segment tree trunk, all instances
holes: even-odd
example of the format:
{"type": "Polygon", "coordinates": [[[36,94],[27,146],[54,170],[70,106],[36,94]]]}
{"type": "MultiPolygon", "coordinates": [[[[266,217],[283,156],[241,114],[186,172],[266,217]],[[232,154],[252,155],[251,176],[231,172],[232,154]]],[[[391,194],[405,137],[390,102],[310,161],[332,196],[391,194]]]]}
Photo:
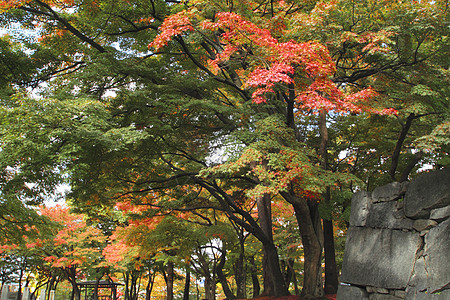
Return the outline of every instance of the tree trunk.
{"type": "Polygon", "coordinates": [[[320,236],[321,232],[315,225],[311,216],[316,217],[318,212],[311,212],[309,208],[316,210],[318,206],[314,205],[308,205],[307,200],[296,196],[286,192],[281,192],[281,195],[293,206],[298,224],[304,251],[304,280],[301,295],[304,299],[313,299],[323,296],[323,293],[321,265],[322,245],[320,236]]]}
{"type": "Polygon", "coordinates": [[[223,273],[223,268],[225,264],[226,260],[226,251],[225,247],[221,250],[221,255],[220,260],[216,268],[216,273],[219,280],[222,286],[223,291],[227,299],[232,299],[230,300],[236,299],[236,298],[229,287],[227,280],[227,279],[223,273]]]}
{"type": "MultiPolygon", "coordinates": [[[[257,198],[257,206],[259,222],[262,230],[268,239],[270,243],[273,243],[272,221],[271,208],[271,200],[270,195],[266,194],[262,196],[257,198]]],[[[263,275],[263,287],[264,285],[263,295],[269,296],[274,294],[274,279],[270,271],[270,265],[269,254],[267,248],[263,246],[263,259],[262,263],[263,275]]]]}
{"type": "Polygon", "coordinates": [[[216,284],[214,277],[215,276],[208,277],[210,276],[206,277],[205,278],[205,286],[204,284],[205,290],[205,299],[211,300],[215,300],[216,284]]]}
{"type": "MultiPolygon", "coordinates": [[[[330,214],[330,220],[323,219],[323,242],[321,243],[324,247],[325,265],[325,293],[329,294],[333,294],[337,293],[338,284],[337,269],[335,258],[335,254],[334,237],[332,220],[330,214]]],[[[327,111],[321,111],[319,118],[319,125],[321,140],[320,148],[321,164],[322,169],[328,170],[328,151],[327,149],[329,137],[326,121],[327,115],[327,111]]],[[[324,201],[328,203],[331,201],[329,188],[328,187],[324,195],[324,201]]]]}
{"type": "Polygon", "coordinates": [[[399,120],[401,123],[402,129],[399,134],[398,138],[394,151],[393,150],[391,165],[389,173],[392,180],[396,182],[396,173],[398,165],[400,155],[403,144],[411,127],[412,123],[413,120],[417,118],[417,116],[413,113],[411,113],[407,118],[405,123],[402,123],[399,118],[399,120]]]}
{"type": "Polygon", "coordinates": [[[166,280],[167,291],[166,300],[173,300],[174,296],[174,263],[172,262],[168,262],[167,269],[167,282],[166,280]]]}
{"type": "Polygon", "coordinates": [[[324,290],[325,294],[336,294],[339,284],[338,280],[337,267],[335,257],[334,235],[333,228],[333,224],[332,220],[323,219],[324,243],[325,272],[325,281],[324,290]]]}
{"type": "Polygon", "coordinates": [[[155,276],[156,271],[152,274],[149,269],[148,283],[146,287],[146,293],[145,300],[149,300],[151,299],[151,295],[153,287],[155,276]]]}
{"type": "Polygon", "coordinates": [[[97,278],[96,283],[95,281],[94,292],[93,296],[94,300],[98,300],[98,287],[100,280],[100,278],[97,278]]]}
{"type": "MultiPolygon", "coordinates": [[[[273,293],[269,296],[281,297],[290,295],[283,279],[282,273],[280,269],[279,260],[276,248],[274,244],[261,228],[250,214],[240,208],[230,196],[214,183],[214,184],[202,182],[196,178],[192,178],[198,183],[207,190],[219,201],[230,219],[244,227],[249,232],[252,234],[262,243],[264,252],[269,259],[267,261],[266,268],[270,274],[274,288],[273,289],[273,293]],[[235,215],[238,214],[243,217],[245,221],[235,215]]],[[[267,220],[262,221],[266,222],[267,220]]]]}
{"type": "Polygon", "coordinates": [[[190,271],[189,266],[186,266],[186,274],[184,290],[183,295],[183,300],[189,300],[190,282],[190,271]]]}
{"type": "Polygon", "coordinates": [[[252,255],[250,258],[249,256],[249,261],[251,268],[251,273],[253,292],[252,297],[255,298],[259,296],[260,292],[260,287],[259,280],[257,274],[257,270],[254,258],[252,255]]]}
{"type": "Polygon", "coordinates": [[[234,265],[234,269],[236,286],[236,297],[239,299],[245,299],[246,297],[246,275],[244,263],[244,256],[243,249],[240,250],[239,256],[237,260],[234,265]]]}

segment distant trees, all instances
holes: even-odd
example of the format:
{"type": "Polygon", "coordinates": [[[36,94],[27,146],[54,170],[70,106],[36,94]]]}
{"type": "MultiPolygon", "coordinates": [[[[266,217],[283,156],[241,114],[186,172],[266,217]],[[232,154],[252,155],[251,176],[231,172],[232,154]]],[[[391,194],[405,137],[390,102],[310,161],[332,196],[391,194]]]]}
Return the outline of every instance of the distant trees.
{"type": "Polygon", "coordinates": [[[84,214],[87,219],[64,212],[64,220],[50,210],[45,211],[64,227],[52,229],[53,238],[37,241],[48,247],[45,263],[64,272],[86,272],[96,278],[120,271],[127,282],[126,298],[137,298],[136,282],[145,277],[149,297],[155,273],[164,274],[169,298],[178,273],[183,273],[188,295],[190,275],[208,277],[208,297],[214,298],[214,286],[219,282],[228,298],[260,293],[259,280],[263,279],[263,295],[284,296],[301,286],[304,299],[336,292],[338,271],[335,263],[333,237],[336,221],[345,227],[350,195],[356,189],[371,189],[384,182],[407,180],[422,169],[448,166],[449,135],[448,80],[448,6],[446,1],[263,1],[108,1],[26,1],[2,1],[0,23],[15,22],[35,35],[1,37],[0,98],[0,167],[2,243],[25,240],[22,234],[34,226],[42,218],[29,208],[53,195],[59,183],[71,185],[67,196],[75,214],[84,214]],[[322,281],[323,250],[325,258],[325,285],[322,281]]]}

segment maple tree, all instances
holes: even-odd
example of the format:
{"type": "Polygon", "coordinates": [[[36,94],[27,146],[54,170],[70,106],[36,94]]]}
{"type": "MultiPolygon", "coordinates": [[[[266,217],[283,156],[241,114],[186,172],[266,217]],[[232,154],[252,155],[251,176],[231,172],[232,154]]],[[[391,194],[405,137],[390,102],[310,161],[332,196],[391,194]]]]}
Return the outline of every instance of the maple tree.
{"type": "Polygon", "coordinates": [[[387,180],[403,180],[424,164],[445,165],[445,154],[448,149],[448,96],[445,71],[446,24],[445,2],[351,1],[211,1],[201,0],[178,3],[170,1],[36,1],[1,1],[2,22],[17,21],[25,28],[39,27],[39,38],[26,40],[12,36],[2,38],[2,58],[6,63],[1,70],[2,110],[2,137],[0,159],[2,166],[2,193],[42,201],[60,182],[70,182],[74,207],[99,219],[126,196],[133,196],[125,210],[140,207],[149,222],[158,222],[167,215],[191,212],[197,222],[208,225],[211,220],[207,211],[225,214],[230,222],[251,233],[262,243],[266,258],[263,263],[265,294],[286,295],[288,291],[282,275],[270,209],[272,197],[283,197],[295,212],[305,253],[305,275],[302,293],[306,298],[322,295],[320,268],[323,236],[321,222],[329,229],[330,222],[320,220],[319,207],[335,211],[339,195],[363,185],[356,177],[364,181],[368,189],[387,180]],[[33,99],[17,89],[40,86],[42,99],[33,99]],[[17,59],[18,65],[12,66],[9,58],[17,59]]]}
{"type": "Polygon", "coordinates": [[[80,299],[80,291],[77,284],[82,274],[82,273],[97,277],[96,273],[100,270],[100,277],[104,276],[105,270],[101,270],[109,267],[102,258],[102,249],[106,239],[100,230],[87,225],[86,222],[81,215],[72,214],[69,212],[70,208],[58,206],[53,207],[41,208],[40,213],[59,225],[54,228],[52,232],[46,232],[43,238],[38,237],[26,244],[28,248],[34,248],[37,254],[41,256],[53,269],[58,269],[64,274],[64,278],[70,282],[72,286],[72,299],[80,299]]]}

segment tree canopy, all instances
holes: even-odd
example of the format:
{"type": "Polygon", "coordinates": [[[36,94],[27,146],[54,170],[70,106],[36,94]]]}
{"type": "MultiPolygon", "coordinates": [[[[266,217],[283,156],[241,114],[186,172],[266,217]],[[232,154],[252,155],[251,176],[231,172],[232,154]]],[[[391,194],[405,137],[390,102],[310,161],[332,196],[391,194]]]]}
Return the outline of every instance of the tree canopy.
{"type": "MultiPolygon", "coordinates": [[[[12,202],[31,207],[51,197],[62,183],[71,186],[66,196],[74,212],[86,214],[90,222],[112,239],[104,254],[117,263],[120,257],[124,260],[119,269],[126,273],[133,265],[147,267],[149,282],[154,270],[164,273],[168,285],[176,268],[190,269],[220,283],[228,298],[244,296],[246,281],[235,271],[255,265],[245,248],[257,241],[260,245],[264,295],[287,296],[298,257],[285,249],[301,248],[297,242],[283,246],[276,228],[295,228],[304,255],[302,297],[311,298],[323,296],[321,265],[324,246],[326,266],[334,265],[333,224],[345,224],[349,195],[357,189],[371,189],[382,183],[408,180],[425,169],[448,167],[449,134],[448,21],[448,1],[356,1],[344,0],[322,1],[252,1],[164,1],[160,0],[98,1],[9,0],[0,2],[0,21],[3,26],[18,24],[22,33],[1,36],[0,97],[0,150],[1,222],[15,228],[19,222],[36,223],[33,210],[10,211],[12,202]],[[226,282],[224,272],[234,277],[239,295],[234,295],[226,282]],[[127,258],[113,245],[128,245],[132,255],[127,258]],[[163,264],[157,269],[148,268],[150,262],[163,264]],[[205,257],[205,246],[217,256],[205,257]]],[[[325,270],[330,294],[337,289],[337,271],[325,270]]]]}

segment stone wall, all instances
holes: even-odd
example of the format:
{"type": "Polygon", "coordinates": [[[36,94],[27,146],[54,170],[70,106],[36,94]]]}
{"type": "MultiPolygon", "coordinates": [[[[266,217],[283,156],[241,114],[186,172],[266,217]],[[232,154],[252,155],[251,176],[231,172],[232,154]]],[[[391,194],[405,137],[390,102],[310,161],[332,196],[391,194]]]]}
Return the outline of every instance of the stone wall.
{"type": "Polygon", "coordinates": [[[396,182],[377,188],[371,193],[363,191],[354,194],[352,201],[350,224],[347,237],[340,285],[337,300],[361,300],[435,299],[450,300],[450,168],[421,175],[410,182],[400,183],[396,182]]]}

